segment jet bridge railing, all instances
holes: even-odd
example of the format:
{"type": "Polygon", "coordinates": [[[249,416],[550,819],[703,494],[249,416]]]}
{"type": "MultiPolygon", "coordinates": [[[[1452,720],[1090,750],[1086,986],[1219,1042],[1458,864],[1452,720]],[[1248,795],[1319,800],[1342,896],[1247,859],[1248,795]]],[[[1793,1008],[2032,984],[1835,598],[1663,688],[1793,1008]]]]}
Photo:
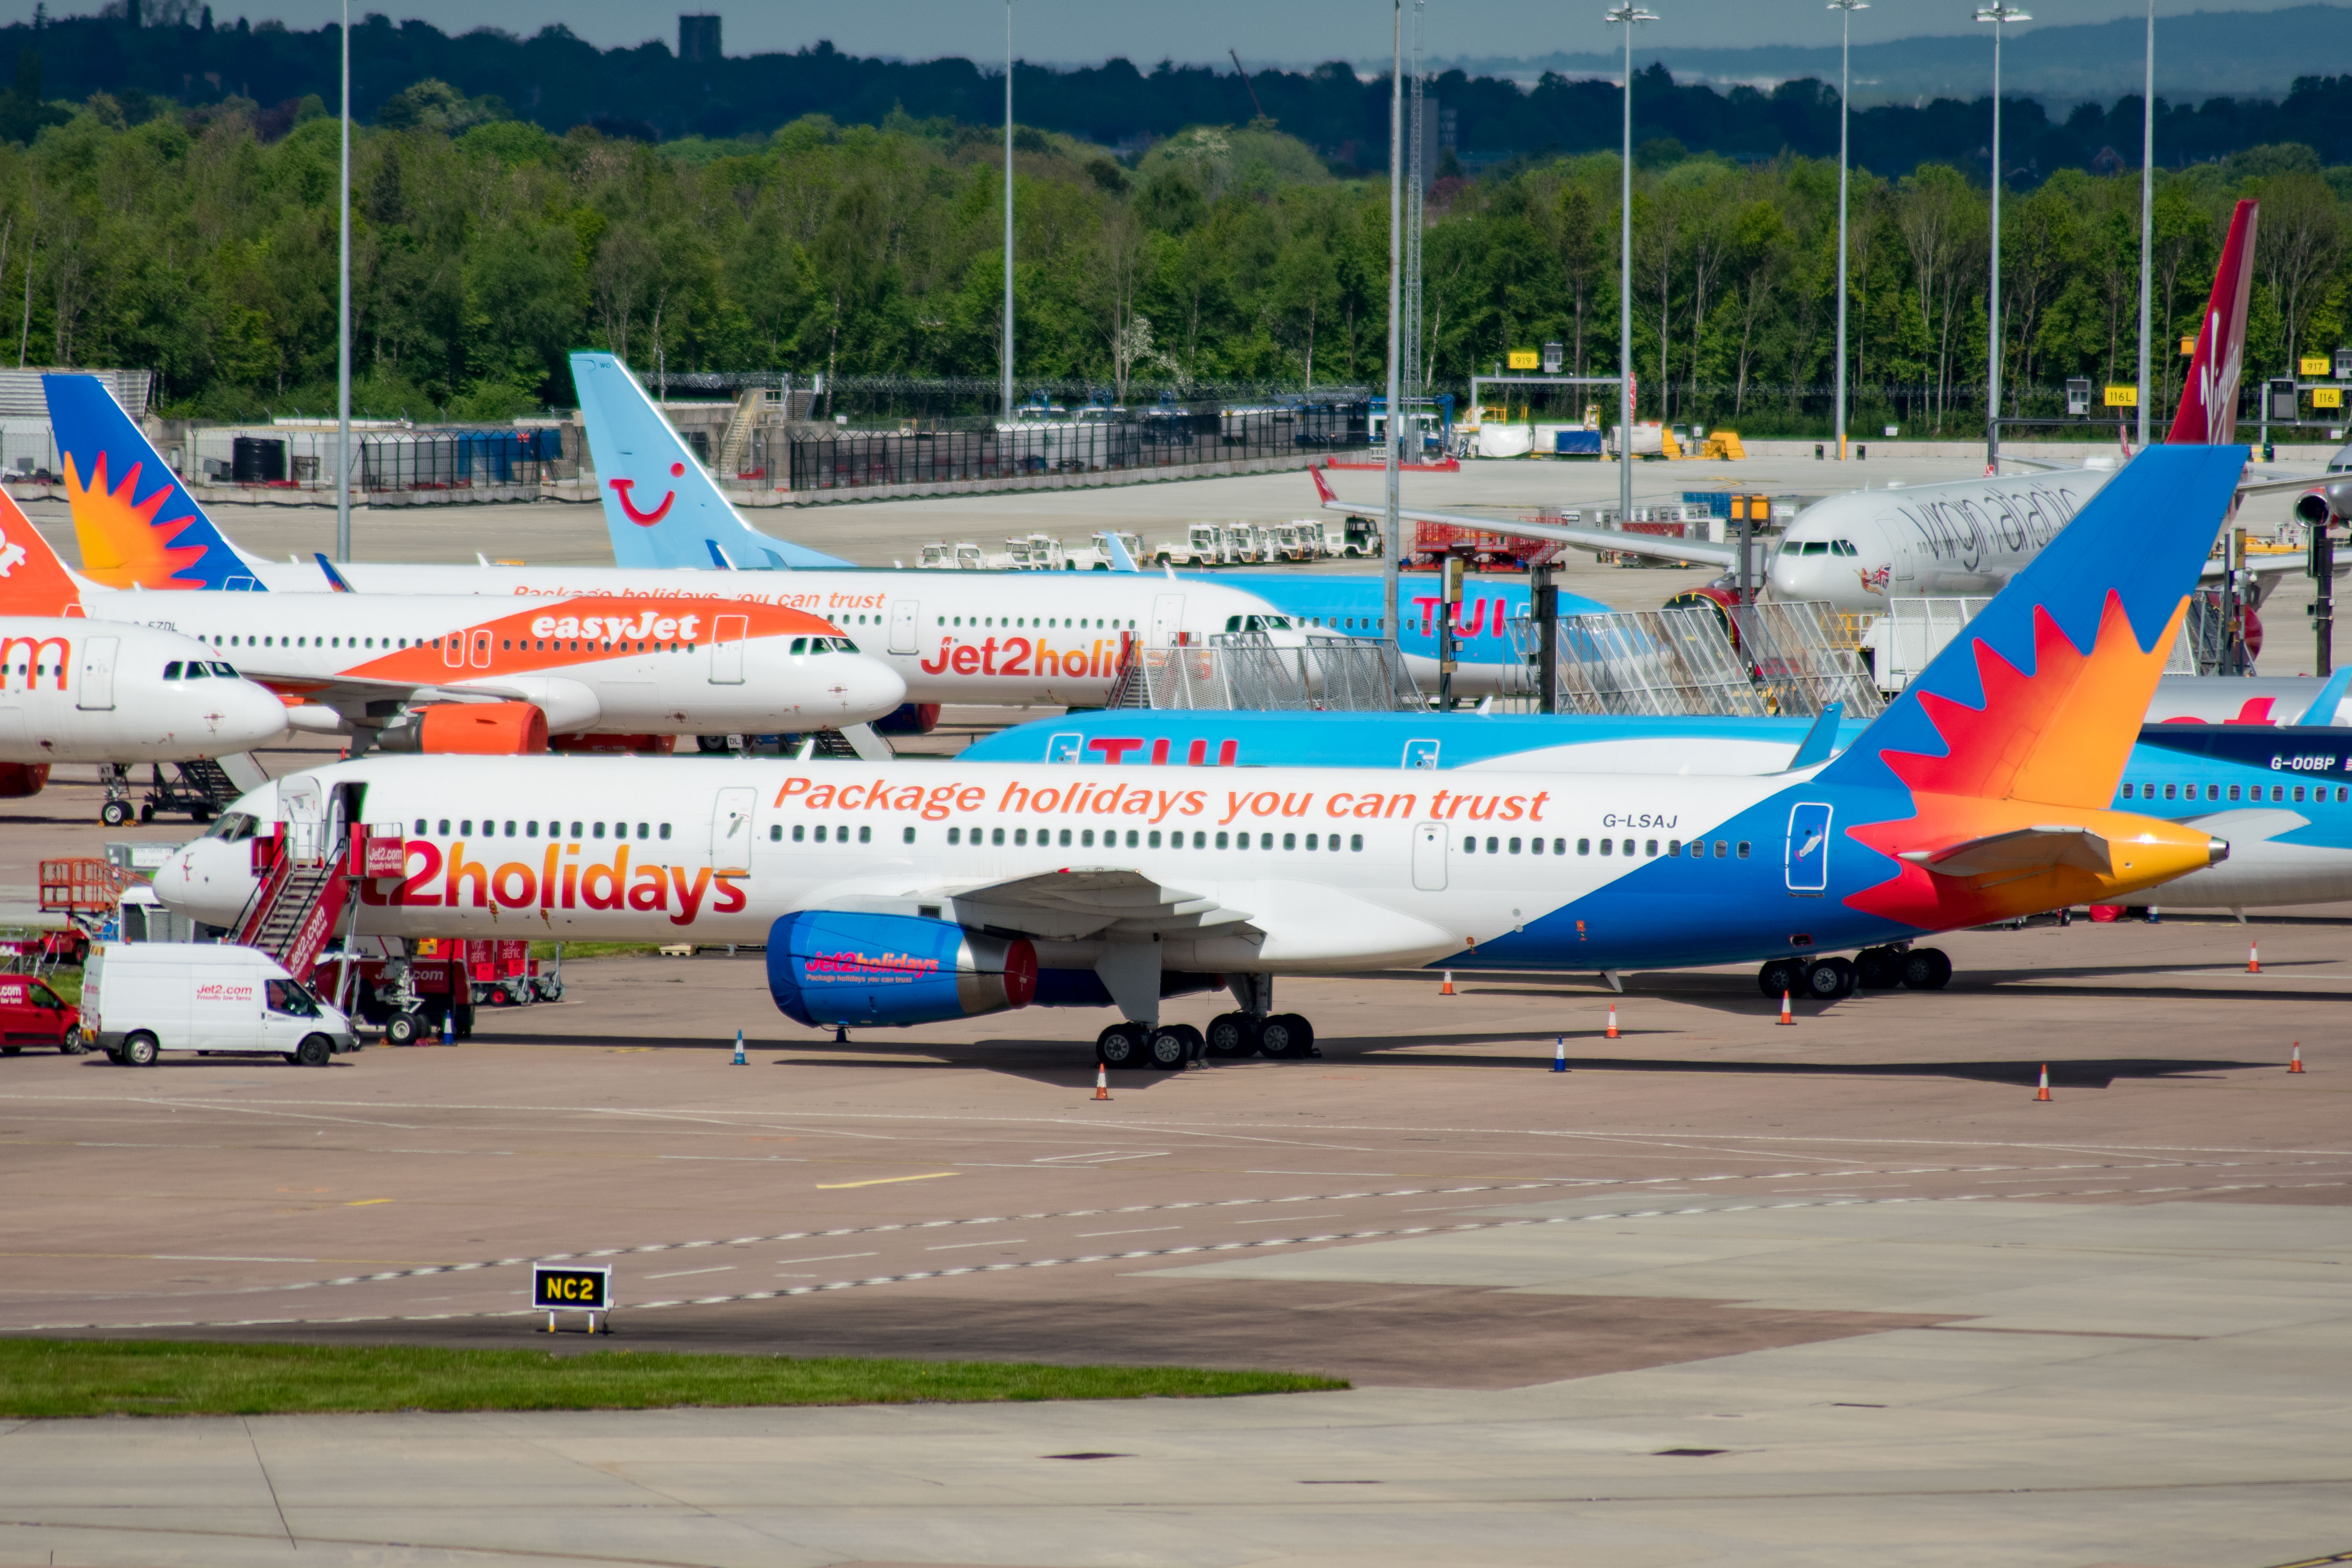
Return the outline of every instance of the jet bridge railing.
{"type": "Polygon", "coordinates": [[[1278,642],[1263,632],[1214,635],[1204,644],[1134,650],[1106,706],[1165,710],[1285,711],[1411,711],[1427,705],[1394,644],[1360,638],[1307,637],[1303,643],[1278,642]]]}
{"type": "MultiPolygon", "coordinates": [[[[1886,612],[1874,622],[1867,638],[1874,655],[1875,682],[1881,690],[1892,693],[1903,689],[1991,600],[1988,597],[1910,597],[1889,599],[1886,612]]],[[[2221,673],[2224,626],[2217,595],[2200,592],[2191,596],[2185,621],[2170,649],[2164,674],[2207,675],[2221,673]]]]}
{"type": "MultiPolygon", "coordinates": [[[[1709,607],[1588,615],[1559,618],[1556,641],[1558,710],[1570,714],[1764,716],[1769,707],[1732,642],[1721,616],[1709,607]]],[[[1534,711],[1538,640],[1532,619],[1523,614],[1506,626],[1516,655],[1512,691],[1496,700],[1495,707],[1507,711],[1534,711]]]]}
{"type": "Polygon", "coordinates": [[[1772,713],[1817,715],[1832,702],[1843,703],[1847,718],[1865,718],[1880,712],[1884,704],[1862,650],[1844,618],[1828,603],[1766,601],[1726,609],[1742,657],[1772,713]]]}

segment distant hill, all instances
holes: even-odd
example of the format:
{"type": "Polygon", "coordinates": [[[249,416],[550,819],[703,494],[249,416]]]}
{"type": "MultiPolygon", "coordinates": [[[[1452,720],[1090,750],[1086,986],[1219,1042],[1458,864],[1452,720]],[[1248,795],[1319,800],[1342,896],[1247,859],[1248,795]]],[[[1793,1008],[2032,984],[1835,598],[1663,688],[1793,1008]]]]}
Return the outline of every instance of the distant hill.
{"type": "MultiPolygon", "coordinates": [[[[2204,11],[2158,19],[2158,95],[2190,102],[2219,96],[2277,97],[2294,78],[2352,66],[2352,5],[2312,5],[2263,12],[2204,11]]],[[[2126,18],[2098,24],[2021,26],[2010,33],[2003,48],[2003,91],[2058,103],[2138,95],[2142,83],[2145,20],[2126,18]]],[[[1973,33],[1855,43],[1852,57],[1855,103],[1903,101],[1942,96],[1973,99],[1990,91],[1990,29],[1980,26],[1973,33]]],[[[1741,48],[1650,47],[1637,35],[1635,61],[1664,64],[1681,81],[1768,84],[1811,76],[1834,84],[1839,66],[1834,16],[1810,17],[1807,30],[1826,40],[1818,46],[1777,45],[1741,48]]],[[[1572,77],[1614,76],[1622,67],[1619,54],[1557,53],[1538,57],[1449,59],[1445,68],[1531,82],[1545,70],[1572,77]]],[[[1887,24],[1865,14],[1856,27],[1864,37],[1887,24]]],[[[1668,30],[1655,24],[1644,31],[1654,39],[1668,30]]]]}

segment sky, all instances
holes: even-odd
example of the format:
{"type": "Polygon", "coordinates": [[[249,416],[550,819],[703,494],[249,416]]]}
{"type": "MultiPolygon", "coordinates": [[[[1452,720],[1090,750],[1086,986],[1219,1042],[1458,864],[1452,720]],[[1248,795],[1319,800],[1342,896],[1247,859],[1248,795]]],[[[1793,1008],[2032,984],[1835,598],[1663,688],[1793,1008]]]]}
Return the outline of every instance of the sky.
{"type": "MultiPolygon", "coordinates": [[[[353,0],[354,15],[380,8],[396,20],[415,16],[455,34],[488,24],[527,35],[556,20],[599,46],[634,45],[654,36],[676,47],[676,13],[689,8],[719,14],[728,54],[794,49],[826,38],[845,53],[920,58],[956,54],[984,60],[1003,56],[1005,5],[999,0],[891,0],[845,7],[834,0],[762,0],[758,5],[699,0],[656,8],[630,0],[353,0]]],[[[1122,55],[1147,68],[1160,59],[1225,64],[1227,48],[1238,49],[1244,65],[1304,65],[1334,58],[1370,63],[1389,54],[1391,7],[1374,0],[1016,0],[1014,48],[1025,60],[1087,64],[1122,55]]],[[[1604,0],[1427,0],[1423,11],[1426,53],[1434,58],[1507,58],[1609,49],[1615,35],[1602,21],[1604,0]]],[[[1737,47],[1835,41],[1835,20],[1816,0],[1646,0],[1664,19],[1643,27],[1639,42],[1652,47],[1737,47]]],[[[1854,19],[1855,42],[1976,31],[1970,0],[1879,0],[1854,19]]],[[[336,0],[212,0],[217,20],[276,18],[307,30],[340,15],[336,0]]],[[[2144,0],[2029,0],[2037,24],[2088,23],[2145,14],[2144,0]]],[[[2158,0],[2158,16],[2197,10],[2271,10],[2299,0],[2158,0]]],[[[0,0],[0,20],[29,19],[34,0],[0,0]]],[[[95,11],[98,0],[51,0],[56,14],[95,11]]]]}

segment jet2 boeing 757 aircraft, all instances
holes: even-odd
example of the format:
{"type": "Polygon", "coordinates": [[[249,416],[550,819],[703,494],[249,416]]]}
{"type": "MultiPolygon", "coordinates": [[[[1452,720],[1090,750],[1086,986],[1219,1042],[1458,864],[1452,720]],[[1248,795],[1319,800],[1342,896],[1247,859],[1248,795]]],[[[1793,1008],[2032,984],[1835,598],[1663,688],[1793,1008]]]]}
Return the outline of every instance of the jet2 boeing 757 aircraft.
{"type": "Polygon", "coordinates": [[[1583,971],[1801,958],[1851,977],[1844,953],[2090,900],[2114,902],[2226,857],[2229,846],[2198,827],[2108,807],[2206,550],[2245,460],[2242,447],[2163,447],[2144,456],[1949,645],[1850,748],[1824,765],[1761,777],[1276,768],[1203,772],[1042,764],[756,763],[719,769],[677,761],[617,759],[592,768],[526,758],[372,759],[326,767],[247,795],[214,836],[175,854],[154,884],[166,904],[215,923],[234,923],[257,892],[247,836],[283,820],[401,839],[405,875],[370,882],[359,905],[362,934],[765,941],[772,994],[789,1017],[819,1026],[910,1025],[1036,1004],[1117,1007],[1097,1044],[1107,1058],[1177,1066],[1202,1044],[1181,1026],[1158,1026],[1162,996],[1225,985],[1243,1005],[1218,1021],[1231,1047],[1290,1054],[1311,1045],[1311,1024],[1272,1009],[1272,977],[1417,965],[1583,971]]]}

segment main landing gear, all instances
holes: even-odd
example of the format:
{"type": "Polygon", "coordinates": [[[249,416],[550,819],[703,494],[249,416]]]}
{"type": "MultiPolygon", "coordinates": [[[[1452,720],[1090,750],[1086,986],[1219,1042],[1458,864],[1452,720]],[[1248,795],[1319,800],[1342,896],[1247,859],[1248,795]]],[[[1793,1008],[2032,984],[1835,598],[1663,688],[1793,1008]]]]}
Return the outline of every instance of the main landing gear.
{"type": "Polygon", "coordinates": [[[1859,989],[1890,989],[1898,986],[1917,990],[1940,990],[1948,983],[1953,971],[1949,959],[1940,949],[1876,947],[1863,949],[1851,960],[1839,956],[1812,960],[1790,957],[1768,961],[1758,973],[1759,988],[1767,997],[1778,1000],[1783,994],[1826,1001],[1844,998],[1859,989]]]}
{"type": "Polygon", "coordinates": [[[1206,1057],[1234,1058],[1262,1054],[1269,1059],[1317,1058],[1312,1024],[1300,1015],[1274,1013],[1262,1017],[1243,1012],[1230,1012],[1213,1019],[1205,1032],[1185,1024],[1170,1024],[1154,1027],[1132,1022],[1115,1023],[1102,1031],[1097,1039],[1097,1058],[1110,1068],[1145,1067],[1162,1071],[1181,1069],[1189,1062],[1206,1057]]]}

